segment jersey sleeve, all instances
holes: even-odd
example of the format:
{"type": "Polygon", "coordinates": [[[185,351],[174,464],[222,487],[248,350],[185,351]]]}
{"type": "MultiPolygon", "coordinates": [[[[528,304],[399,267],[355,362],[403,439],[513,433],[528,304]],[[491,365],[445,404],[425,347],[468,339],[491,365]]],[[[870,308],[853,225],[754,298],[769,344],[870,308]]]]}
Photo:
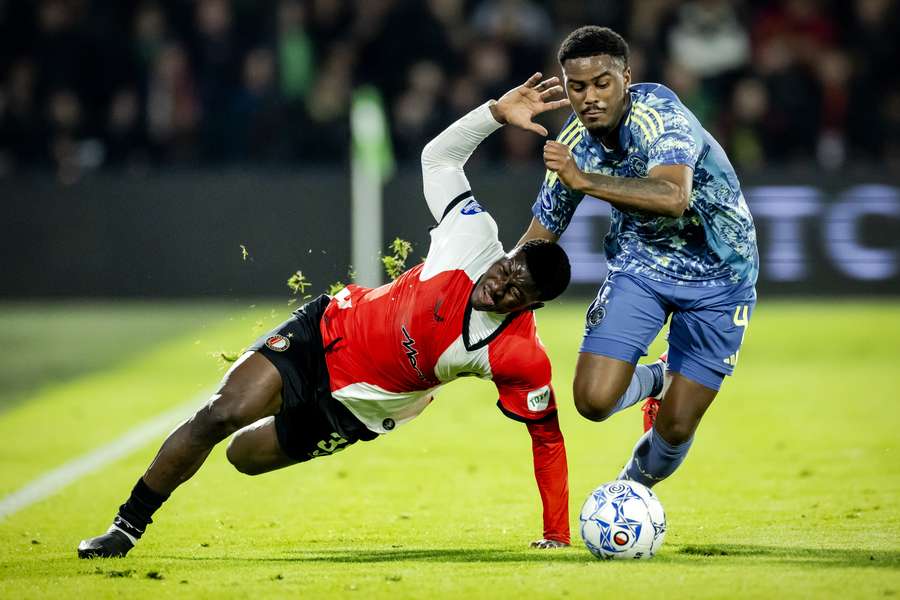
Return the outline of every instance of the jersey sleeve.
{"type": "Polygon", "coordinates": [[[502,346],[492,348],[491,363],[493,374],[492,378],[498,390],[499,397],[498,408],[509,418],[527,423],[540,421],[548,418],[556,413],[555,395],[551,383],[551,368],[550,361],[535,335],[530,339],[519,337],[502,346]]]}
{"type": "Polygon", "coordinates": [[[424,194],[430,210],[438,223],[431,231],[432,240],[421,277],[427,279],[443,271],[455,269],[463,269],[470,277],[474,277],[503,255],[502,245],[499,241],[497,224],[475,199],[464,171],[463,166],[482,140],[502,126],[491,114],[490,107],[486,102],[451,125],[427,144],[422,154],[422,165],[424,194]]]}
{"type": "Polygon", "coordinates": [[[659,165],[686,165],[694,168],[702,149],[702,142],[692,129],[690,122],[683,110],[675,102],[666,101],[655,106],[642,102],[637,102],[633,105],[631,117],[637,124],[646,145],[649,170],[659,165]]]}
{"type": "Polygon", "coordinates": [[[543,531],[543,538],[570,544],[570,538],[568,504],[569,497],[567,459],[564,440],[558,421],[558,416],[554,413],[544,420],[526,424],[532,440],[532,448],[534,473],[542,503],[543,531]]]}
{"type": "MultiPolygon", "coordinates": [[[[562,235],[571,220],[574,212],[585,194],[569,189],[560,182],[556,173],[547,170],[536,200],[532,208],[532,213],[539,223],[549,231],[557,235],[562,235]]],[[[584,134],[583,128],[574,113],[563,127],[556,140],[567,145],[575,151],[584,134]]]]}
{"type": "Polygon", "coordinates": [[[556,404],[551,382],[551,363],[536,333],[533,316],[523,315],[530,321],[521,321],[515,331],[501,344],[489,347],[492,378],[499,392],[498,408],[509,418],[525,423],[531,437],[534,473],[543,506],[543,537],[568,544],[570,540],[568,517],[568,482],[567,461],[563,436],[559,427],[556,404]]]}
{"type": "Polygon", "coordinates": [[[464,165],[481,142],[492,133],[503,126],[492,117],[489,103],[485,103],[456,121],[440,133],[425,146],[421,157],[424,195],[429,208],[436,221],[442,222],[452,207],[467,195],[471,194],[471,188],[464,171],[464,165]]]}
{"type": "Polygon", "coordinates": [[[428,279],[443,271],[459,269],[464,270],[470,278],[474,278],[505,254],[502,245],[499,240],[497,224],[488,212],[484,210],[471,193],[466,192],[457,200],[449,205],[439,224],[431,230],[431,242],[422,273],[422,279],[428,279]]]}

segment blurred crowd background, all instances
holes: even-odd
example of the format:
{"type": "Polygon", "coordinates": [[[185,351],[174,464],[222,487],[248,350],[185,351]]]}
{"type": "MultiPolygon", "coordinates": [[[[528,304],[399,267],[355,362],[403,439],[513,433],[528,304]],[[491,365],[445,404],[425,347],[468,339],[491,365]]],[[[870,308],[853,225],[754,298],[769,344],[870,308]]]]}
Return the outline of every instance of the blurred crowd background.
{"type": "MultiPolygon", "coordinates": [[[[93,0],[0,0],[0,177],[33,169],[52,169],[66,182],[93,170],[135,170],[253,163],[262,164],[338,163],[346,160],[349,143],[348,109],[354,88],[372,83],[383,95],[398,160],[414,160],[423,144],[457,115],[521,82],[531,72],[559,73],[554,54],[566,33],[583,24],[609,25],[631,44],[633,81],[661,81],[672,87],[727,150],[740,171],[800,166],[835,170],[849,165],[900,168],[900,57],[898,3],[891,0],[788,0],[749,2],[728,0],[542,1],[532,0],[93,0]]],[[[508,128],[479,157],[486,160],[533,161],[539,156],[540,139],[508,128]]],[[[561,113],[547,120],[551,129],[567,116],[561,113]]]]}

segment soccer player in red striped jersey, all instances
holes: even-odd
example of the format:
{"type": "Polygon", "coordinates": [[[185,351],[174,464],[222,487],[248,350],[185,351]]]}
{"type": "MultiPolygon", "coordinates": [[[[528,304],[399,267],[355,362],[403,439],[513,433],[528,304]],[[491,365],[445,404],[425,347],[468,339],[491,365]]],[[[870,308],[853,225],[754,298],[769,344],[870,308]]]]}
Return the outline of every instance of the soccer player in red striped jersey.
{"type": "Polygon", "coordinates": [[[564,251],[557,244],[537,239],[505,253],[499,240],[496,223],[474,197],[462,167],[481,141],[506,123],[545,135],[547,130],[531,121],[535,115],[566,105],[567,100],[552,100],[563,92],[556,77],[542,82],[539,72],[498,100],[486,103],[454,123],[426,146],[422,155],[425,198],[437,224],[431,231],[431,244],[426,260],[389,284],[373,289],[350,285],[332,297],[322,296],[298,309],[290,319],[258,341],[233,366],[212,398],[168,437],[105,534],[82,541],[78,549],[80,558],[124,556],[136,543],[168,495],[197,471],[215,444],[234,433],[226,456],[241,473],[259,474],[343,450],[355,443],[386,435],[424,411],[442,385],[469,375],[493,381],[499,392],[498,408],[507,416],[524,423],[532,439],[534,470],[543,507],[543,534],[533,547],[550,548],[569,545],[567,464],[563,437],[558,422],[549,360],[536,332],[533,310],[562,293],[569,281],[570,267],[564,251]]]}

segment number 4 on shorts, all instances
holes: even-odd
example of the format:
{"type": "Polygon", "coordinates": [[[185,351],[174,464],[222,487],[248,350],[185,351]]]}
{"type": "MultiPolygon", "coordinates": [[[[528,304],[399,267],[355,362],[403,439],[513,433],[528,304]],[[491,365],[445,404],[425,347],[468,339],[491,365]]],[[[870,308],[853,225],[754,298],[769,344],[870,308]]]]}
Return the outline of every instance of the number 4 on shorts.
{"type": "MultiPolygon", "coordinates": [[[[743,328],[740,345],[742,345],[748,324],[749,324],[749,305],[738,305],[735,309],[733,321],[736,326],[743,328]]],[[[739,349],[733,354],[723,361],[733,367],[737,365],[740,350],[739,349]]]]}

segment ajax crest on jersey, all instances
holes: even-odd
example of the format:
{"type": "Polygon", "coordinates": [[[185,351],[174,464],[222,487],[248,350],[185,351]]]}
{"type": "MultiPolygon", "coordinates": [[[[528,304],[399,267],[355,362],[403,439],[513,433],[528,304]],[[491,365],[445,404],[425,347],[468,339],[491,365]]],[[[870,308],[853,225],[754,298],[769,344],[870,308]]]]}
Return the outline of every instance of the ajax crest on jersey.
{"type": "Polygon", "coordinates": [[[666,530],[666,520],[662,505],[650,489],[636,482],[621,480],[603,484],[592,492],[585,501],[580,514],[580,530],[583,541],[590,552],[600,559],[645,559],[652,558],[663,542],[666,530]]]}
{"type": "Polygon", "coordinates": [[[646,177],[648,173],[647,167],[647,163],[638,153],[633,153],[628,156],[628,160],[629,166],[634,174],[639,177],[646,177]]]}

